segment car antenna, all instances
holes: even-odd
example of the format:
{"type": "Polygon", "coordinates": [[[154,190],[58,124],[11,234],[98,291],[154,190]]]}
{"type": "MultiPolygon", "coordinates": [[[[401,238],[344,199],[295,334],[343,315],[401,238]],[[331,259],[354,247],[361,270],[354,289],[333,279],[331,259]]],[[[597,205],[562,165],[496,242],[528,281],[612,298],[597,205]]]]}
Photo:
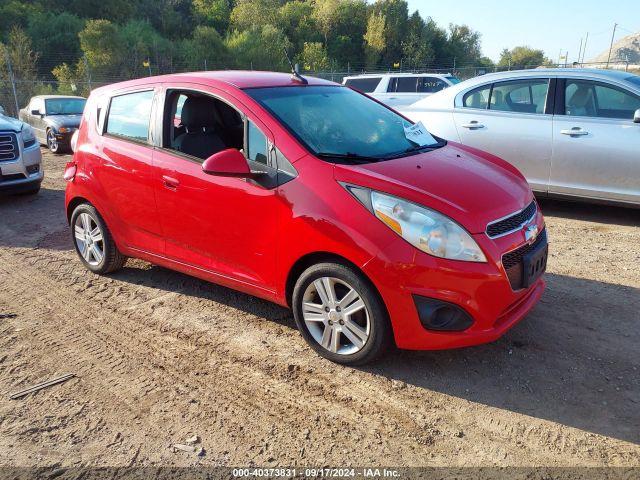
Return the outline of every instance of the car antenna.
{"type": "Polygon", "coordinates": [[[305,78],[299,73],[299,69],[298,64],[294,65],[287,51],[286,47],[283,47],[285,56],[291,68],[292,76],[292,80],[300,82],[304,84],[308,84],[308,82],[306,78],[305,78]]]}

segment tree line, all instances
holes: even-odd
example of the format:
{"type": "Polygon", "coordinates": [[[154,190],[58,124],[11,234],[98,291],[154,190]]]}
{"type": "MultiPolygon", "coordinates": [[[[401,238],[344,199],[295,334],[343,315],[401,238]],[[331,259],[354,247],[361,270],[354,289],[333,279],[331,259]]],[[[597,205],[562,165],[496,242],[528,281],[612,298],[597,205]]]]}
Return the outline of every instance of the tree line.
{"type": "MultiPolygon", "coordinates": [[[[453,69],[455,65],[494,66],[493,62],[481,54],[481,35],[467,26],[451,24],[446,28],[440,27],[431,17],[423,18],[418,11],[410,12],[406,0],[377,0],[371,4],[364,0],[12,0],[5,0],[0,7],[0,55],[0,75],[7,76],[7,58],[11,62],[15,75],[23,81],[42,79],[55,80],[56,84],[43,84],[40,89],[54,88],[64,93],[87,88],[89,82],[107,82],[153,74],[179,71],[230,68],[288,70],[284,48],[305,71],[359,71],[385,68],[422,69],[438,66],[453,69]]],[[[541,51],[533,51],[536,55],[523,61],[540,62],[545,60],[541,51]]],[[[506,50],[500,63],[513,60],[512,51],[506,50]]]]}

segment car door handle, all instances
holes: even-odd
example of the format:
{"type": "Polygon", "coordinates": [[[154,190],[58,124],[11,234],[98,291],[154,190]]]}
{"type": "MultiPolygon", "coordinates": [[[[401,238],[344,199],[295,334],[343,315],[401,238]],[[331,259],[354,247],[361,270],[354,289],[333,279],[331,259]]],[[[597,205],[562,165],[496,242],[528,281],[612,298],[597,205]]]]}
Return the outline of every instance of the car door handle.
{"type": "Polygon", "coordinates": [[[162,175],[163,185],[167,188],[174,190],[178,187],[180,182],[176,178],[165,175],[162,175]]]}
{"type": "Polygon", "coordinates": [[[484,128],[484,125],[479,123],[476,121],[471,121],[470,123],[460,125],[464,128],[471,129],[480,129],[484,128]]]}
{"type": "Polygon", "coordinates": [[[565,135],[574,136],[584,136],[589,134],[589,132],[585,130],[583,130],[579,127],[573,127],[575,128],[561,130],[561,134],[565,135]]]}

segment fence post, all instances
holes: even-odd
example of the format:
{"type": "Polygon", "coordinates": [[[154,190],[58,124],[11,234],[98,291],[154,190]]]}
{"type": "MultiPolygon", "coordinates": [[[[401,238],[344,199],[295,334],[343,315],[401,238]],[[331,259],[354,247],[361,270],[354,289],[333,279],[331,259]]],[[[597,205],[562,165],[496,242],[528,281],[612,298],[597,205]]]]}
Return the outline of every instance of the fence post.
{"type": "Polygon", "coordinates": [[[89,91],[90,93],[92,89],[91,78],[91,74],[86,56],[87,55],[83,54],[83,61],[84,63],[87,80],[89,91]]]}
{"type": "Polygon", "coordinates": [[[9,48],[5,48],[6,58],[9,76],[9,81],[11,82],[15,105],[15,114],[17,119],[19,112],[19,103],[16,89],[15,80],[12,69],[11,61],[8,49],[9,48]]]}

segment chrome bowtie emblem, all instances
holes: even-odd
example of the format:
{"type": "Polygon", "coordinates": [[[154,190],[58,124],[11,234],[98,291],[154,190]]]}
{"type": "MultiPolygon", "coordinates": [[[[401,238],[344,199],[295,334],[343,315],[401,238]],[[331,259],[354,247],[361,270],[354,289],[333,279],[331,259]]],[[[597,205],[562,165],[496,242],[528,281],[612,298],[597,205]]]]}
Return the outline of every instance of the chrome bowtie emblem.
{"type": "Polygon", "coordinates": [[[538,232],[538,226],[536,225],[530,225],[526,227],[525,226],[524,232],[525,240],[528,242],[532,242],[537,238],[538,232]]]}

